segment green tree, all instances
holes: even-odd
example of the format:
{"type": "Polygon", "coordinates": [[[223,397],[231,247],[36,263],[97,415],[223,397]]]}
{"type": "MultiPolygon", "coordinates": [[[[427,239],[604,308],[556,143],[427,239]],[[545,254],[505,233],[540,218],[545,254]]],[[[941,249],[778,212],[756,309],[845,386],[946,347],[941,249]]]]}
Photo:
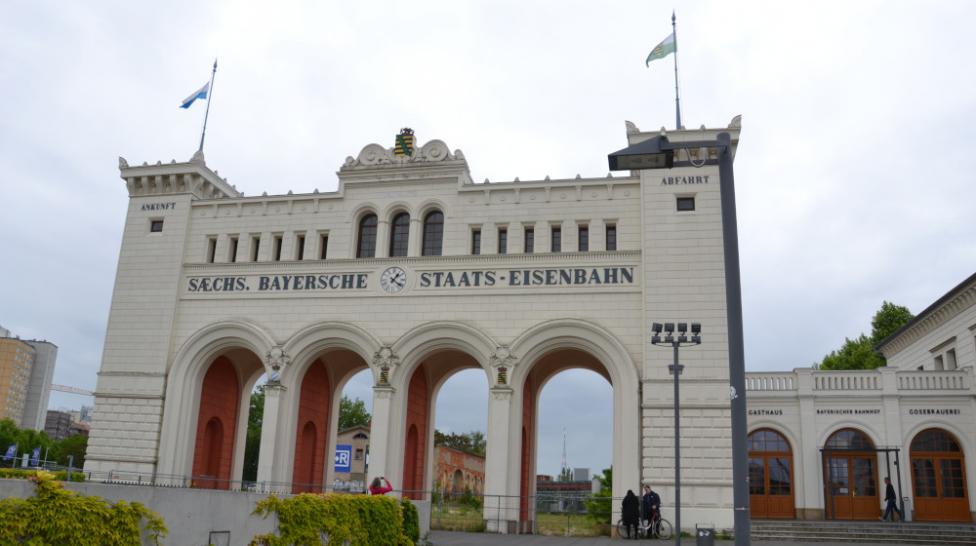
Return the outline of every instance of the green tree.
{"type": "Polygon", "coordinates": [[[600,490],[585,501],[587,513],[595,522],[609,525],[611,523],[612,511],[612,467],[603,470],[602,476],[596,476],[600,483],[600,490]]]}
{"type": "Polygon", "coordinates": [[[78,469],[84,468],[85,454],[87,448],[88,436],[78,435],[70,436],[56,443],[52,447],[48,459],[60,465],[67,467],[70,455],[73,468],[78,469]]]}
{"type": "Polygon", "coordinates": [[[261,384],[253,391],[250,398],[248,421],[242,477],[242,481],[256,481],[263,415],[263,409],[265,397],[265,385],[261,384]]]}
{"type": "Polygon", "coordinates": [[[907,307],[900,306],[884,300],[881,307],[874,316],[872,320],[872,339],[873,343],[877,344],[913,319],[914,316],[907,307]]]}
{"type": "Polygon", "coordinates": [[[367,411],[364,400],[358,399],[352,400],[345,396],[343,396],[340,401],[339,423],[338,426],[339,430],[344,430],[356,426],[369,426],[371,419],[371,414],[367,411]]]}
{"type": "Polygon", "coordinates": [[[485,456],[486,450],[486,440],[484,434],[480,431],[473,431],[466,433],[453,433],[447,434],[435,429],[435,445],[448,447],[479,456],[485,456]]]}
{"type": "Polygon", "coordinates": [[[871,369],[886,366],[886,360],[875,351],[875,345],[908,322],[915,316],[905,307],[884,301],[879,309],[872,318],[872,330],[871,337],[861,333],[857,338],[846,338],[841,348],[828,354],[816,367],[827,370],[848,370],[871,369]]]}

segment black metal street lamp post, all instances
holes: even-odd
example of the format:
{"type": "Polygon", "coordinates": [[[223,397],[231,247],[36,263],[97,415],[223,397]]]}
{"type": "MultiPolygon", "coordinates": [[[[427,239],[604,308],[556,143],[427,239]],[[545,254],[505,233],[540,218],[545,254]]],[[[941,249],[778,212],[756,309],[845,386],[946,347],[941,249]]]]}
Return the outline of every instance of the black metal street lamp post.
{"type": "Polygon", "coordinates": [[[670,322],[662,324],[653,322],[651,344],[659,346],[671,346],[673,350],[673,364],[669,366],[669,371],[674,377],[674,437],[675,459],[675,542],[676,546],[681,546],[681,522],[680,513],[681,509],[680,486],[680,418],[679,379],[684,366],[679,363],[679,347],[684,346],[700,345],[701,341],[701,325],[697,323],[691,323],[691,338],[687,336],[688,328],[687,323],[677,323],[678,336],[674,336],[675,324],[670,322]],[[664,334],[662,339],[662,329],[664,334]]]}

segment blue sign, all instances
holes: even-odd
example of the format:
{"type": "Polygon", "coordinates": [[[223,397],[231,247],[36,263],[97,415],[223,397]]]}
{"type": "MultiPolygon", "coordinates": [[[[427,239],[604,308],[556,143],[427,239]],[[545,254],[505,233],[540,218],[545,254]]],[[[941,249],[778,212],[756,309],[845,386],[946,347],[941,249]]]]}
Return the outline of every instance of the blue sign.
{"type": "Polygon", "coordinates": [[[351,472],[352,454],[352,445],[344,444],[336,445],[334,468],[335,472],[347,473],[351,472]]]}
{"type": "Polygon", "coordinates": [[[33,449],[30,461],[30,466],[38,466],[40,459],[40,454],[41,448],[37,447],[33,449]]]}
{"type": "Polygon", "coordinates": [[[17,443],[10,445],[7,450],[3,458],[4,461],[9,461],[16,457],[17,451],[17,443]]]}

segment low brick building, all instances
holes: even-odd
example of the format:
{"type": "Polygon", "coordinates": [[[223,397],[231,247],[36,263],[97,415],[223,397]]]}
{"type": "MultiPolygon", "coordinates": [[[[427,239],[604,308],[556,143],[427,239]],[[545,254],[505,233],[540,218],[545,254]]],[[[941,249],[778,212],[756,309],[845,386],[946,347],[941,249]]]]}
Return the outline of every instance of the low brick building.
{"type": "Polygon", "coordinates": [[[446,495],[460,495],[468,491],[475,495],[482,495],[483,491],[485,467],[485,457],[444,446],[435,446],[436,467],[435,471],[436,481],[436,487],[446,495]]]}

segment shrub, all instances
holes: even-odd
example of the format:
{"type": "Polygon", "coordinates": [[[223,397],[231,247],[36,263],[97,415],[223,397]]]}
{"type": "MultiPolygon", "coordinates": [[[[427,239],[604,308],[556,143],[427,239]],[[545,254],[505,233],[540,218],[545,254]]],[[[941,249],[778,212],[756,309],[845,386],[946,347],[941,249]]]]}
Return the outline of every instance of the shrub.
{"type": "MultiPolygon", "coordinates": [[[[25,479],[35,478],[38,471],[29,469],[11,468],[0,468],[0,478],[25,479]]],[[[85,481],[85,474],[82,472],[72,472],[70,480],[67,475],[67,471],[62,470],[51,473],[55,481],[69,481],[80,482],[85,481]]]]}
{"type": "Polygon", "coordinates": [[[50,472],[38,471],[32,479],[37,485],[35,496],[26,499],[8,498],[0,500],[0,544],[68,544],[80,546],[107,546],[141,544],[143,533],[156,544],[168,532],[161,517],[139,503],[122,501],[112,504],[99,497],[82,495],[63,489],[50,472]]]}
{"type": "Polygon", "coordinates": [[[401,502],[403,521],[404,534],[414,543],[418,543],[420,535],[419,516],[417,509],[410,500],[403,498],[401,502]]]}
{"type": "Polygon", "coordinates": [[[379,496],[328,494],[324,495],[304,493],[286,499],[270,496],[257,503],[254,514],[264,516],[274,513],[278,518],[277,534],[256,535],[251,542],[251,546],[297,546],[330,545],[369,546],[376,545],[413,546],[414,542],[404,534],[403,514],[395,499],[379,496]]]}

